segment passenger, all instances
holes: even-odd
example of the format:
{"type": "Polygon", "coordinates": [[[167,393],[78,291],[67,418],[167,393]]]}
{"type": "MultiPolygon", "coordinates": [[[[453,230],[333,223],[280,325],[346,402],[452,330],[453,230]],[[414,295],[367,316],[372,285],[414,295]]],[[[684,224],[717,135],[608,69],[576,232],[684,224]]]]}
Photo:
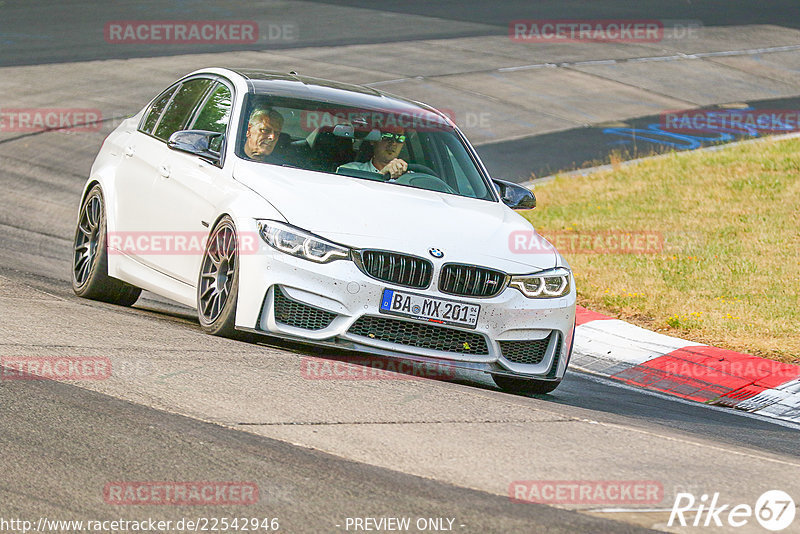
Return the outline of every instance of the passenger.
{"type": "Polygon", "coordinates": [[[284,121],[283,116],[271,108],[261,107],[253,110],[248,121],[244,151],[246,156],[254,160],[267,163],[284,164],[283,158],[273,152],[279,140],[284,121]]]}
{"type": "Polygon", "coordinates": [[[398,128],[393,131],[382,131],[380,141],[370,141],[373,147],[373,156],[369,161],[363,162],[351,162],[340,166],[340,168],[360,170],[389,175],[390,179],[396,179],[403,175],[408,169],[408,163],[398,157],[403,148],[406,138],[405,132],[402,128],[398,128]]]}

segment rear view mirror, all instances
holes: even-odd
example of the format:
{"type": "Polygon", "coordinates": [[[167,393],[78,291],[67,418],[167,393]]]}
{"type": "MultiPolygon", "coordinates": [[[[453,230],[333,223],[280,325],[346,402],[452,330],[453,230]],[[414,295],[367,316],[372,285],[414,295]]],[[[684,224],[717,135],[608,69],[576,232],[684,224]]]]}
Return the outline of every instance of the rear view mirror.
{"type": "Polygon", "coordinates": [[[495,185],[503,203],[513,209],[518,210],[532,209],[536,207],[536,198],[533,192],[526,188],[518,184],[502,180],[492,179],[495,185]]]}
{"type": "Polygon", "coordinates": [[[200,130],[182,130],[173,133],[170,137],[167,144],[170,149],[188,153],[196,155],[214,164],[218,164],[221,159],[220,153],[211,149],[211,145],[213,141],[223,136],[222,133],[200,130]]]}
{"type": "Polygon", "coordinates": [[[337,137],[354,138],[354,129],[353,125],[349,124],[336,124],[333,129],[333,135],[337,137]]]}

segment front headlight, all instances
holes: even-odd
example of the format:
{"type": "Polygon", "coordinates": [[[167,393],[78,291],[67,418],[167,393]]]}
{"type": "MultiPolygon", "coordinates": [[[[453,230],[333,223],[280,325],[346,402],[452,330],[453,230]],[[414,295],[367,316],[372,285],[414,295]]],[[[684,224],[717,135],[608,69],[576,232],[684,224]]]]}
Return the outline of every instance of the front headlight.
{"type": "Polygon", "coordinates": [[[554,298],[566,296],[570,291],[570,272],[562,268],[553,270],[545,271],[532,275],[513,276],[510,283],[510,287],[514,287],[520,291],[528,298],[554,298]]]}
{"type": "Polygon", "coordinates": [[[326,263],[341,259],[350,259],[350,252],[348,248],[336,244],[284,223],[270,220],[259,220],[257,223],[260,235],[267,244],[279,251],[288,254],[318,263],[326,263]]]}

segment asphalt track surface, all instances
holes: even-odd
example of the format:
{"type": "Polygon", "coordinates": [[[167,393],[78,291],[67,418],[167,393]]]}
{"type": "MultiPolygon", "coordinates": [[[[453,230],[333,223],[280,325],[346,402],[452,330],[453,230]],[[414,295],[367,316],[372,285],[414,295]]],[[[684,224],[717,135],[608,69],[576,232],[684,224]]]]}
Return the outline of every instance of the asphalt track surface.
{"type": "Polygon", "coordinates": [[[43,517],[144,520],[151,516],[163,521],[202,517],[250,517],[278,519],[281,532],[323,532],[342,531],[347,517],[378,517],[388,514],[397,517],[456,518],[454,530],[465,532],[565,532],[646,532],[642,529],[540,505],[518,505],[505,498],[350,461],[254,435],[147,408],[56,382],[39,382],[4,386],[2,392],[3,411],[2,456],[2,517],[33,518],[43,517]],[[261,499],[251,507],[215,506],[212,513],[192,506],[173,506],[153,512],[145,509],[120,511],[102,501],[102,489],[108,481],[129,480],[172,481],[176,472],[183,473],[184,480],[239,481],[257,483],[261,499]],[[36,449],[36,464],[31,464],[31,449],[36,449]]]}
{"type": "MultiPolygon", "coordinates": [[[[145,377],[98,385],[0,380],[0,518],[114,519],[246,516],[279,517],[286,532],[338,532],[346,517],[410,516],[455,518],[460,532],[634,532],[661,522],[634,514],[589,514],[540,505],[512,503],[502,494],[512,472],[519,478],[566,479],[629,479],[632,472],[644,480],[662,472],[667,508],[675,485],[735,492],[751,500],[773,485],[792,491],[800,463],[796,427],[635,390],[587,375],[572,372],[554,394],[534,399],[503,394],[480,376],[461,376],[455,382],[423,381],[336,384],[327,389],[291,374],[302,357],[347,358],[347,353],[330,353],[279,341],[235,342],[203,337],[191,312],[147,293],[131,311],[75,298],[68,285],[72,227],[84,176],[64,169],[88,168],[101,139],[97,135],[67,139],[53,132],[2,140],[0,184],[7,193],[0,203],[0,307],[4,318],[0,350],[11,355],[109,354],[116,362],[131,358],[159,369],[145,377]],[[252,507],[211,509],[116,507],[102,501],[102,487],[111,480],[243,480],[257,482],[262,499],[252,507]],[[540,456],[553,459],[553,468],[531,461],[497,460],[507,452],[482,448],[484,430],[521,456],[526,439],[542,448],[540,456]],[[496,463],[501,466],[495,483],[470,474],[496,463]],[[240,359],[249,357],[248,378],[235,373],[240,359]],[[220,363],[208,381],[201,368],[220,363]],[[753,487],[749,492],[737,487],[743,475],[753,487]],[[585,429],[606,429],[603,441],[585,429]],[[173,369],[184,373],[184,380],[170,381],[173,369]],[[373,438],[376,448],[353,444],[373,438]],[[397,456],[380,459],[381,447],[397,456]],[[381,426],[385,439],[368,433],[381,426]],[[432,446],[434,440],[447,442],[441,451],[432,446]],[[83,138],[86,146],[70,153],[83,138]]],[[[3,66],[118,57],[119,50],[94,46],[98,19],[177,18],[185,3],[138,3],[134,13],[105,3],[2,3],[3,66]],[[72,46],[58,46],[68,37],[72,46]]],[[[528,4],[511,2],[489,9],[479,2],[412,2],[380,8],[408,16],[431,15],[460,20],[467,26],[422,29],[432,37],[505,33],[507,19],[530,18],[528,4]],[[470,28],[468,24],[495,25],[496,29],[470,28]]],[[[796,2],[774,2],[772,11],[750,12],[748,2],[701,3],[639,2],[637,9],[650,18],[698,18],[723,24],[751,23],[759,17],[797,26],[796,2]]],[[[536,17],[633,18],[625,2],[607,2],[599,9],[580,2],[538,3],[536,17]]],[[[354,1],[345,8],[324,2],[329,31],[313,39],[284,46],[334,45],[354,40],[346,25],[352,7],[374,5],[354,1]]],[[[194,2],[192,18],[224,18],[234,9],[224,3],[194,2]]],[[[384,42],[392,39],[379,31],[362,42],[384,42]]],[[[252,16],[237,9],[240,18],[252,16]]]]}
{"type": "Polygon", "coordinates": [[[46,0],[4,0],[0,5],[3,15],[0,25],[0,39],[4,52],[0,60],[1,66],[204,52],[274,48],[390,42],[419,38],[423,35],[436,38],[507,34],[509,21],[519,19],[616,19],[700,20],[706,27],[751,24],[775,24],[796,28],[800,27],[800,5],[792,0],[773,0],[755,10],[750,0],[650,0],[642,1],[610,0],[599,2],[548,0],[533,3],[527,0],[492,2],[445,0],[433,2],[422,0],[377,3],[365,0],[338,2],[313,1],[240,3],[203,0],[181,1],[98,2],[94,0],[76,0],[68,2],[53,2],[46,0]],[[102,39],[105,20],[200,20],[228,19],[239,20],[254,20],[260,23],[302,23],[308,30],[287,37],[253,45],[213,45],[155,50],[150,46],[109,46],[102,39]],[[446,29],[435,23],[420,23],[423,18],[463,22],[461,26],[446,29]],[[356,8],[373,12],[365,15],[355,13],[356,8]],[[389,13],[398,16],[386,18],[389,13]]]}

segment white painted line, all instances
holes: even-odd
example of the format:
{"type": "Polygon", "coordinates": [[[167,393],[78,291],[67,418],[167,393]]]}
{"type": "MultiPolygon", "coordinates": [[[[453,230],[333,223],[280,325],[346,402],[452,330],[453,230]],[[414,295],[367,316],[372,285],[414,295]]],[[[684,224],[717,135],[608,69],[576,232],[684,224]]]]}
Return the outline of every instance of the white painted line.
{"type": "Polygon", "coordinates": [[[401,78],[394,79],[384,80],[363,84],[364,85],[370,87],[374,87],[378,86],[404,82],[414,80],[421,77],[405,77],[401,78]]]}
{"type": "Polygon", "coordinates": [[[581,61],[570,63],[560,63],[559,66],[577,66],[594,65],[615,64],[619,63],[620,60],[610,59],[608,60],[593,60],[581,61]]]}
{"type": "Polygon", "coordinates": [[[768,47],[764,48],[748,49],[725,51],[698,53],[692,54],[698,58],[713,57],[743,55],[756,55],[766,53],[774,53],[788,51],[800,50],[800,45],[785,45],[787,46],[768,47]]]}
{"type": "Polygon", "coordinates": [[[560,66],[560,64],[548,63],[543,63],[541,64],[534,64],[500,68],[495,71],[500,72],[512,72],[516,71],[533,69],[542,68],[556,68],[560,66]]]}
{"type": "Polygon", "coordinates": [[[652,62],[657,62],[672,61],[686,59],[691,59],[691,56],[684,54],[677,54],[679,55],[663,56],[644,57],[638,58],[632,58],[623,61],[626,62],[631,63],[652,62]]]}

